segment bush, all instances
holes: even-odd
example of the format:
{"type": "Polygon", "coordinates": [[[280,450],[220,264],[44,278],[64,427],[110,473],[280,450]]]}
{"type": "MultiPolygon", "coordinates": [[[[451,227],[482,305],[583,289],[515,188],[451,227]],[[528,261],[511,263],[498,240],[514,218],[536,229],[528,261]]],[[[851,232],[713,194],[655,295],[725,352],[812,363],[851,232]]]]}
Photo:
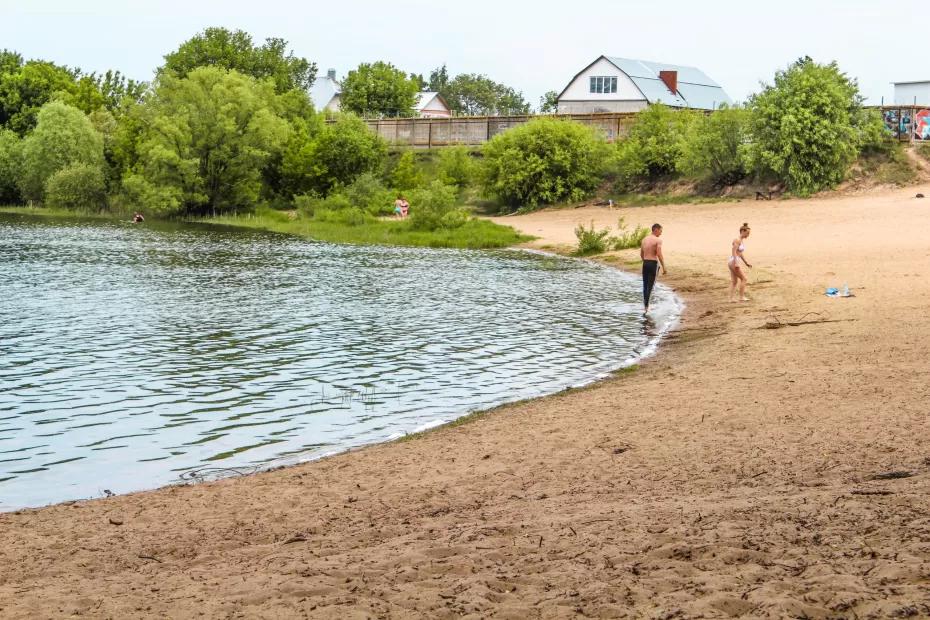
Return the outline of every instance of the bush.
{"type": "Polygon", "coordinates": [[[605,160],[609,149],[603,137],[593,129],[575,122],[553,118],[539,118],[497,135],[484,146],[484,189],[510,208],[533,207],[568,200],[581,200],[598,185],[605,167],[605,160]]]}
{"type": "Polygon", "coordinates": [[[628,231],[623,216],[618,221],[618,235],[610,238],[609,243],[612,250],[620,250],[634,248],[638,248],[645,237],[650,233],[650,229],[639,225],[631,231],[628,231]]]}
{"type": "Polygon", "coordinates": [[[387,188],[374,173],[368,172],[358,177],[352,184],[339,191],[348,201],[351,205],[356,206],[373,215],[390,215],[393,211],[394,192],[387,188]]]}
{"type": "Polygon", "coordinates": [[[434,231],[440,229],[452,229],[457,228],[465,224],[469,218],[468,214],[461,208],[455,207],[456,192],[454,188],[444,184],[440,181],[434,181],[426,188],[412,191],[410,201],[410,216],[411,226],[414,230],[427,231],[434,231]]]}
{"type": "Polygon", "coordinates": [[[856,82],[840,71],[836,64],[820,65],[805,57],[775,75],[775,82],[750,98],[750,127],[753,140],[753,163],[759,172],[773,175],[793,193],[804,196],[833,186],[842,180],[870,134],[872,126],[869,115],[862,113],[861,100],[856,82]]]}
{"type": "Polygon", "coordinates": [[[78,163],[65,168],[54,173],[47,181],[45,191],[46,204],[50,207],[80,211],[98,211],[106,206],[106,183],[102,167],[89,164],[78,163]]]}
{"type": "Polygon", "coordinates": [[[401,154],[391,174],[391,183],[394,188],[401,191],[409,191],[422,186],[424,181],[421,173],[415,163],[414,152],[407,150],[401,154]]]}
{"type": "Polygon", "coordinates": [[[626,138],[617,143],[613,166],[622,187],[628,187],[640,181],[652,181],[678,172],[686,134],[695,114],[687,111],[674,111],[661,104],[654,104],[637,114],[626,138]]]}
{"type": "Polygon", "coordinates": [[[740,107],[723,107],[711,114],[697,116],[689,126],[683,143],[679,169],[686,175],[711,182],[716,186],[732,185],[746,176],[748,169],[748,111],[740,107]]]}
{"type": "Polygon", "coordinates": [[[583,224],[579,224],[574,230],[578,243],[574,255],[579,256],[585,256],[603,253],[608,249],[610,230],[606,228],[600,230],[596,230],[592,220],[590,228],[586,228],[583,224]]]}
{"type": "Polygon", "coordinates": [[[309,190],[325,195],[335,188],[350,184],[363,174],[377,170],[381,167],[387,152],[386,144],[378,135],[371,131],[363,121],[351,115],[341,115],[336,122],[325,125],[316,137],[299,148],[285,153],[282,169],[289,185],[295,188],[295,193],[309,190]]]}
{"type": "Polygon", "coordinates": [[[438,166],[439,178],[443,183],[461,188],[470,185],[475,179],[478,167],[471,155],[468,148],[464,146],[455,146],[441,149],[438,156],[439,162],[438,166]]]}

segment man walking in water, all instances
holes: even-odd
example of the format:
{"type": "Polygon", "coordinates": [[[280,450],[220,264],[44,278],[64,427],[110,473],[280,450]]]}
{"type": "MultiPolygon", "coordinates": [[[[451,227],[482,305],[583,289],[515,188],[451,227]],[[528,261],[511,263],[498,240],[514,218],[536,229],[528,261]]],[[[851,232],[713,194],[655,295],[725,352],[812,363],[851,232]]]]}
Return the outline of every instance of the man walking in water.
{"type": "Polygon", "coordinates": [[[658,269],[661,264],[663,276],[666,272],[662,250],[662,242],[660,238],[663,229],[661,225],[657,223],[651,227],[652,234],[643,239],[641,244],[640,255],[643,262],[642,271],[643,282],[644,314],[648,313],[651,294],[658,274],[658,269]]]}

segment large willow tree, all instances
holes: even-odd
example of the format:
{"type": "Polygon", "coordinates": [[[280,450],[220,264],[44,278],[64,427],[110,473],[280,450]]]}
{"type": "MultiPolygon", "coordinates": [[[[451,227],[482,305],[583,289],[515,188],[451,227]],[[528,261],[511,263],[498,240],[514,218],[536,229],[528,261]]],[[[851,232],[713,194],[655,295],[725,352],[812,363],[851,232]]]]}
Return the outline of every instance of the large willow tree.
{"type": "Polygon", "coordinates": [[[285,117],[285,103],[277,93],[272,80],[258,80],[240,73],[215,67],[199,67],[189,72],[184,79],[166,74],[161,76],[145,112],[144,131],[138,147],[139,163],[136,171],[124,178],[124,189],[130,201],[149,210],[167,214],[205,214],[250,209],[258,202],[262,188],[262,169],[287,143],[292,127],[285,117]]]}

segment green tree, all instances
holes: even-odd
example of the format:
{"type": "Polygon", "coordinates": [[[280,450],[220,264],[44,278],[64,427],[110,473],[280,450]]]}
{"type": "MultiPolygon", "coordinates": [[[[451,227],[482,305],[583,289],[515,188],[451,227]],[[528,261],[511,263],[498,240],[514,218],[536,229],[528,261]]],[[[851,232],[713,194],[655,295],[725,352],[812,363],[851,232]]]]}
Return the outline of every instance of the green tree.
{"type": "MultiPolygon", "coordinates": [[[[76,83],[78,72],[49,62],[39,61],[28,61],[16,70],[8,73],[0,73],[0,125],[13,130],[23,136],[35,127],[39,109],[53,99],[75,94],[77,90],[76,83]]],[[[7,59],[6,64],[13,64],[7,59]]]]}
{"type": "Polygon", "coordinates": [[[288,186],[294,195],[312,192],[327,195],[334,187],[349,185],[360,175],[380,169],[386,155],[387,148],[383,140],[368,128],[364,121],[352,115],[341,115],[335,122],[326,124],[313,139],[306,142],[297,149],[290,150],[285,154],[282,166],[282,173],[286,177],[288,186]]]}
{"type": "Polygon", "coordinates": [[[545,114],[556,113],[558,109],[558,102],[559,92],[552,90],[546,92],[540,99],[539,112],[545,114]]]}
{"type": "Polygon", "coordinates": [[[433,70],[430,74],[428,85],[428,89],[435,92],[446,93],[451,79],[445,63],[441,66],[433,70]]]}
{"type": "Polygon", "coordinates": [[[76,163],[54,173],[48,180],[46,186],[46,203],[49,207],[81,211],[98,211],[106,206],[106,184],[102,170],[100,166],[83,163],[76,163]]]}
{"type": "Polygon", "coordinates": [[[433,231],[441,229],[451,229],[458,228],[465,224],[469,218],[468,214],[462,209],[455,206],[456,192],[455,188],[444,184],[436,179],[426,188],[414,190],[411,195],[411,226],[414,230],[433,231]]]}
{"type": "Polygon", "coordinates": [[[198,67],[209,66],[232,70],[259,79],[272,78],[278,94],[294,89],[309,89],[315,81],[317,70],[316,64],[287,52],[287,42],[279,38],[268,38],[262,46],[254,45],[251,35],[241,30],[232,31],[225,28],[214,27],[206,29],[185,42],[175,51],[165,56],[165,63],[159,73],[170,73],[181,79],[198,67]]]}
{"type": "Polygon", "coordinates": [[[484,188],[510,208],[533,207],[568,200],[580,200],[597,186],[601,179],[609,147],[602,135],[595,130],[579,123],[550,117],[536,119],[495,136],[484,147],[484,188]]]}
{"type": "Polygon", "coordinates": [[[17,181],[20,176],[22,153],[22,139],[13,131],[0,128],[0,205],[20,203],[22,199],[17,181]]]}
{"type": "Polygon", "coordinates": [[[478,166],[467,147],[459,145],[447,147],[439,150],[439,161],[438,166],[439,178],[445,183],[460,188],[470,185],[476,177],[478,166]]]}
{"type": "Polygon", "coordinates": [[[408,78],[406,74],[389,63],[379,61],[371,64],[363,63],[356,69],[349,72],[343,81],[340,99],[340,105],[343,110],[363,116],[407,117],[412,116],[418,90],[418,84],[408,78]]]}
{"type": "Polygon", "coordinates": [[[761,92],[750,97],[750,130],[753,142],[753,160],[757,169],[764,174],[771,174],[785,184],[788,190],[799,195],[806,195],[832,186],[841,181],[858,154],[863,141],[863,129],[860,124],[869,120],[861,111],[861,99],[856,82],[840,71],[836,63],[818,64],[807,57],[776,73],[773,85],[766,85],[761,92]]]}
{"type": "Polygon", "coordinates": [[[748,151],[749,147],[748,124],[749,111],[739,106],[733,107],[723,106],[712,114],[698,115],[687,129],[682,148],[682,154],[678,167],[685,174],[709,181],[718,186],[733,184],[746,176],[748,168],[748,151]]]}
{"type": "Polygon", "coordinates": [[[411,73],[409,75],[410,80],[414,82],[417,86],[417,91],[424,91],[428,90],[428,83],[422,74],[411,73]]]}
{"type": "Polygon", "coordinates": [[[423,176],[416,164],[414,154],[411,150],[405,150],[398,159],[391,175],[391,184],[395,189],[403,191],[409,191],[421,186],[424,181],[423,176]]]}
{"type": "Polygon", "coordinates": [[[694,116],[689,111],[674,111],[661,104],[654,104],[638,113],[629,130],[628,136],[617,144],[616,165],[622,184],[626,185],[643,180],[654,180],[677,172],[690,122],[694,116]]]}
{"type": "Polygon", "coordinates": [[[240,73],[215,67],[202,67],[192,70],[185,78],[163,75],[148,105],[145,121],[146,129],[137,147],[143,182],[134,178],[130,184],[132,191],[155,200],[154,209],[199,214],[254,208],[259,199],[262,186],[262,170],[272,157],[287,141],[293,128],[281,115],[281,103],[271,80],[258,80],[240,73]]]}
{"type": "Polygon", "coordinates": [[[495,82],[483,75],[473,74],[460,74],[450,81],[445,90],[440,91],[454,113],[464,115],[521,115],[529,113],[530,105],[523,99],[522,94],[509,87],[495,82]]]}
{"type": "Polygon", "coordinates": [[[103,164],[103,138],[83,112],[60,101],[53,101],[43,106],[38,113],[36,129],[23,140],[22,151],[23,162],[19,182],[20,189],[26,199],[43,202],[46,184],[49,178],[60,170],[76,164],[85,164],[100,168],[103,164]]]}

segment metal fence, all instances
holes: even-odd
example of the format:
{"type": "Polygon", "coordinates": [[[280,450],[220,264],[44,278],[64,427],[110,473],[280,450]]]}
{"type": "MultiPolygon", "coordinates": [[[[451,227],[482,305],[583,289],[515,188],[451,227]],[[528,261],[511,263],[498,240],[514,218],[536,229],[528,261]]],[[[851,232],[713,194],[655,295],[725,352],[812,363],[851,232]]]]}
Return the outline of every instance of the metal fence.
{"type": "MultiPolygon", "coordinates": [[[[453,145],[480,145],[503,131],[520,125],[540,116],[534,115],[523,115],[519,116],[428,118],[401,118],[369,119],[365,121],[371,129],[392,145],[429,148],[453,145]]],[[[577,114],[551,115],[556,118],[567,119],[593,126],[602,132],[610,142],[625,134],[636,115],[632,113],[593,113],[591,114],[577,114]]]]}

